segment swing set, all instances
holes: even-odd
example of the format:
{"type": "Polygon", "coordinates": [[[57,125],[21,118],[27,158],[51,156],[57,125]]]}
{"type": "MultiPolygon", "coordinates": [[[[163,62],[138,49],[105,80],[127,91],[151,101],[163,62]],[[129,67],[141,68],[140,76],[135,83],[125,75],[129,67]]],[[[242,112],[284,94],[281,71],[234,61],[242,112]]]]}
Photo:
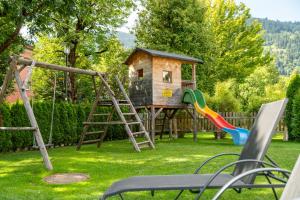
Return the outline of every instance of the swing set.
{"type": "Polygon", "coordinates": [[[38,148],[42,156],[45,167],[49,170],[53,169],[46,147],[52,146],[53,127],[54,113],[56,96],[57,78],[55,74],[54,78],[51,120],[50,130],[48,144],[44,143],[40,130],[33,111],[33,108],[26,93],[26,88],[28,88],[28,83],[31,77],[33,68],[36,67],[53,70],[91,76],[94,86],[96,97],[87,119],[83,124],[83,129],[77,148],[79,150],[82,144],[87,144],[96,143],[99,148],[106,135],[109,125],[113,125],[120,124],[124,126],[128,136],[135,150],[139,152],[146,147],[154,148],[154,145],[149,136],[148,132],[145,128],[142,122],[118,77],[115,77],[119,87],[119,92],[115,93],[111,88],[107,80],[105,73],[89,70],[67,67],[30,60],[17,57],[11,57],[11,61],[0,91],[0,105],[3,101],[9,84],[13,78],[16,80],[17,87],[21,96],[28,117],[31,125],[30,127],[0,127],[0,131],[32,131],[34,136],[34,147],[38,148]],[[98,106],[106,106],[113,107],[109,113],[96,113],[98,106]],[[29,66],[29,71],[24,81],[21,80],[20,73],[26,66],[29,66]],[[112,121],[112,117],[114,113],[117,113],[119,117],[119,121],[112,121]],[[140,143],[135,139],[139,136],[145,138],[140,143]],[[89,139],[88,135],[96,135],[98,138],[89,139]],[[96,118],[100,116],[107,116],[106,120],[96,118]],[[96,78],[99,78],[100,85],[97,86],[96,78]],[[115,94],[121,95],[124,99],[116,99],[119,97],[115,94]],[[139,131],[135,131],[134,127],[138,126],[139,131]],[[96,127],[100,130],[95,131],[96,127]],[[89,130],[93,127],[92,131],[89,130]]]}

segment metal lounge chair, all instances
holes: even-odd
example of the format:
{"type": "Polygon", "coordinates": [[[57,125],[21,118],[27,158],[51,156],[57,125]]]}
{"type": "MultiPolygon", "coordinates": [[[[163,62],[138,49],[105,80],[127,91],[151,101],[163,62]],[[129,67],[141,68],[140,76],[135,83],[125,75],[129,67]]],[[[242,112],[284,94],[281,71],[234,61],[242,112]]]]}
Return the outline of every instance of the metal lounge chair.
{"type": "MultiPolygon", "coordinates": [[[[184,190],[189,190],[192,192],[196,192],[197,194],[195,199],[199,199],[203,193],[207,188],[220,188],[233,178],[247,171],[265,166],[278,167],[278,165],[266,155],[267,150],[271,142],[272,136],[285,109],[287,99],[282,100],[262,105],[256,118],[249,137],[241,153],[242,154],[232,153],[223,153],[212,157],[205,161],[193,174],[173,175],[165,175],[139,176],[127,178],[114,183],[103,195],[100,199],[104,200],[111,196],[118,195],[122,200],[123,198],[122,193],[137,191],[151,191],[153,196],[155,190],[180,190],[179,194],[174,199],[178,199],[184,190]],[[239,160],[226,165],[219,170],[214,174],[200,174],[201,169],[213,160],[222,156],[233,156],[231,155],[239,156],[239,160]],[[221,173],[230,167],[234,167],[232,174],[221,173]],[[263,161],[265,156],[270,162],[270,163],[263,161]]],[[[235,189],[237,192],[241,192],[241,188],[256,188],[254,182],[256,174],[245,177],[231,185],[230,187],[235,189]]],[[[270,179],[275,177],[271,176],[266,176],[270,183],[271,184],[260,185],[256,187],[272,188],[275,196],[277,199],[277,196],[274,188],[283,187],[286,185],[283,179],[281,184],[272,184],[270,179]]]]}
{"type": "MultiPolygon", "coordinates": [[[[280,200],[300,200],[300,155],[294,167],[283,192],[281,196],[280,200]]],[[[223,186],[213,198],[213,200],[217,200],[228,188],[236,182],[247,176],[259,173],[264,173],[279,172],[288,174],[290,172],[286,170],[278,168],[257,168],[259,169],[254,169],[241,174],[235,177],[223,186]]]]}

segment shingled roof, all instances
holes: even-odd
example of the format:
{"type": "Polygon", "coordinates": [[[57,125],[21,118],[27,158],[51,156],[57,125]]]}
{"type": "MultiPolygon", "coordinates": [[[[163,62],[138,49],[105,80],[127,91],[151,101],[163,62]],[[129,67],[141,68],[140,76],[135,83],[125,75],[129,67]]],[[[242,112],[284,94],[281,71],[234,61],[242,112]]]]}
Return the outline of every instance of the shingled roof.
{"type": "Polygon", "coordinates": [[[139,48],[137,47],[130,55],[124,63],[127,64],[129,64],[129,61],[130,59],[136,52],[141,51],[151,55],[151,56],[155,56],[167,58],[171,58],[180,60],[185,61],[197,63],[199,63],[203,64],[203,61],[200,59],[184,55],[183,55],[172,53],[161,51],[149,49],[143,48],[139,48]]]}

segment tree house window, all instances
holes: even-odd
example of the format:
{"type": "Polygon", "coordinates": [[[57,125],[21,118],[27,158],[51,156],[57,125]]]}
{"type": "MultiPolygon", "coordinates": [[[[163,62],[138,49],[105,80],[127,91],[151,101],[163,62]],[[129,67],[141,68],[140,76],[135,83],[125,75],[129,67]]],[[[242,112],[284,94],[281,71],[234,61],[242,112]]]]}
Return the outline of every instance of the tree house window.
{"type": "Polygon", "coordinates": [[[138,79],[140,80],[143,79],[143,69],[138,69],[140,70],[137,70],[138,79]]]}
{"type": "Polygon", "coordinates": [[[163,82],[166,83],[172,83],[172,72],[170,71],[163,71],[163,82]]]}

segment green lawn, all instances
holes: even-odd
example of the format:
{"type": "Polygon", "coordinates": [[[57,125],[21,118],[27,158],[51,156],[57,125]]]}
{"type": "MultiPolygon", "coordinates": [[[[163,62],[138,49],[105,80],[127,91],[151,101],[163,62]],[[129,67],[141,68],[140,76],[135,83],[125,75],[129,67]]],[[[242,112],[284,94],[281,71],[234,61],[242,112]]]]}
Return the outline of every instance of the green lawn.
{"type": "MultiPolygon", "coordinates": [[[[49,153],[54,166],[54,170],[49,172],[44,169],[39,152],[37,151],[23,152],[0,154],[0,200],[33,199],[97,199],[113,182],[130,176],[139,175],[164,174],[173,174],[192,173],[197,166],[203,161],[209,157],[222,152],[240,152],[241,147],[233,145],[231,139],[226,139],[217,141],[212,138],[212,135],[205,134],[201,134],[198,142],[194,143],[190,135],[183,139],[171,140],[166,139],[157,141],[156,150],[144,150],[140,153],[134,152],[128,140],[108,142],[105,142],[102,147],[98,149],[93,145],[83,146],[82,151],[76,151],[74,147],[62,147],[49,150],[49,153]],[[90,179],[85,182],[66,185],[49,185],[43,182],[43,177],[58,172],[74,172],[89,173],[90,179]]],[[[300,143],[284,142],[276,138],[274,138],[268,153],[273,158],[283,167],[291,170],[300,152],[300,143]]],[[[271,190],[256,189],[238,194],[232,191],[227,191],[223,197],[225,199],[273,199],[271,190]]],[[[124,199],[151,199],[150,192],[126,193],[124,199]]],[[[204,169],[207,173],[216,171],[218,167],[235,159],[229,158],[227,159],[220,159],[213,163],[212,167],[204,169]]],[[[158,191],[153,199],[171,199],[176,196],[176,192],[158,191]]],[[[203,199],[210,199],[216,190],[210,190],[205,193],[203,199]]],[[[192,199],[193,196],[186,191],[181,199],[192,199]]]]}

